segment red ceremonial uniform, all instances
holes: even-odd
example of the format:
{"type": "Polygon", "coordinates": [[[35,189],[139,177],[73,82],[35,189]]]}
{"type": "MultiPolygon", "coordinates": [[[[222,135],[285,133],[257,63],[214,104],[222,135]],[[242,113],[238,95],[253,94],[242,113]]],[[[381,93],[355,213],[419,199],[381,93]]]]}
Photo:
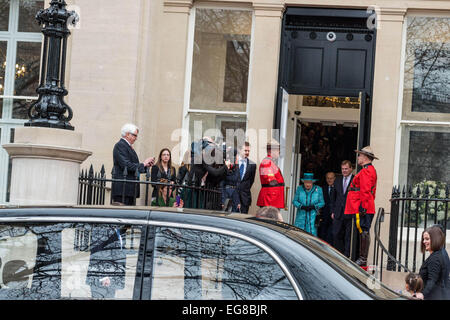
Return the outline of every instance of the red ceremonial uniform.
{"type": "Polygon", "coordinates": [[[345,210],[344,214],[355,214],[360,212],[360,206],[365,209],[367,214],[375,214],[375,204],[374,202],[376,193],[377,175],[376,171],[373,165],[367,163],[363,168],[353,179],[349,187],[345,210]]]}
{"type": "Polygon", "coordinates": [[[257,201],[257,206],[263,207],[264,206],[273,206],[277,208],[284,208],[284,180],[281,171],[278,167],[270,157],[266,157],[261,163],[259,169],[260,179],[262,187],[259,193],[257,201]]]}

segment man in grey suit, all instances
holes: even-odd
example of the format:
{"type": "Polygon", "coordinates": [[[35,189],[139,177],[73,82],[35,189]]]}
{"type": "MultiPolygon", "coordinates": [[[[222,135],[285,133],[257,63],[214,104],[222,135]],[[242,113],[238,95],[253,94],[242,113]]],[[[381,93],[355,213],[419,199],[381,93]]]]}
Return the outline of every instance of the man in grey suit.
{"type": "Polygon", "coordinates": [[[336,178],[334,185],[336,193],[336,197],[331,209],[333,242],[335,248],[348,257],[350,256],[351,229],[352,225],[351,215],[345,215],[344,213],[348,191],[348,188],[354,176],[352,173],[353,169],[351,162],[348,159],[341,162],[341,170],[342,176],[336,178]]]}

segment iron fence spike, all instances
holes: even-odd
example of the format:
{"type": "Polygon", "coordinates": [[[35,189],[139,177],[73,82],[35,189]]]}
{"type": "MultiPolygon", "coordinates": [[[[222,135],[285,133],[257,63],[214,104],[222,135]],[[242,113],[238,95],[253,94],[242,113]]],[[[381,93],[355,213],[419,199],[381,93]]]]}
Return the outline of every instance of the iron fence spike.
{"type": "Polygon", "coordinates": [[[436,185],[436,188],[434,190],[434,197],[437,198],[438,198],[439,194],[440,194],[439,189],[436,185]]]}

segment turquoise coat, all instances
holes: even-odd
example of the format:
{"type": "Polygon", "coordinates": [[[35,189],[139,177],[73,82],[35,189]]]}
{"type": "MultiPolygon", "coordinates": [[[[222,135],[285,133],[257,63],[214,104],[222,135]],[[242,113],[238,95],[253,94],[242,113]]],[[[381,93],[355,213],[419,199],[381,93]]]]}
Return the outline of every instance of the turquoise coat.
{"type": "Polygon", "coordinates": [[[317,230],[315,226],[315,219],[320,208],[324,207],[325,203],[321,186],[313,185],[309,192],[302,185],[297,188],[294,199],[292,203],[298,209],[294,225],[316,236],[317,236],[317,230]],[[306,211],[301,208],[307,206],[314,206],[315,210],[306,211]]]}

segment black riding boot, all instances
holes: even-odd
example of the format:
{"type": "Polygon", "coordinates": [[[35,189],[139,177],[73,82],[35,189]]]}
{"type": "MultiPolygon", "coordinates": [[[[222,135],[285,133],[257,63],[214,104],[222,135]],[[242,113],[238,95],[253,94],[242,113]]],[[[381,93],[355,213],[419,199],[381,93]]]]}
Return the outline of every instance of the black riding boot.
{"type": "Polygon", "coordinates": [[[368,231],[363,231],[360,235],[360,255],[356,262],[359,266],[367,266],[367,262],[368,254],[370,243],[370,235],[368,231]]]}

